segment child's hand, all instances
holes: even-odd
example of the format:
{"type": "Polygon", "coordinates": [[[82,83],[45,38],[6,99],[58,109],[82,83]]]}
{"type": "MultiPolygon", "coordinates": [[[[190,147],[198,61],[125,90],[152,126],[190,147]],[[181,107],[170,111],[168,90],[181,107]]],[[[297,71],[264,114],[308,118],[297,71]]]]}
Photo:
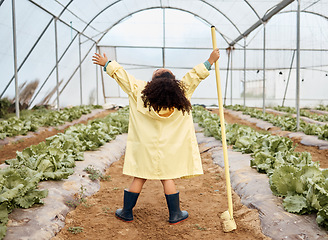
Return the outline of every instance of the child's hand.
{"type": "Polygon", "coordinates": [[[108,59],[105,53],[104,52],[103,56],[97,53],[95,53],[95,54],[92,58],[93,63],[96,64],[97,64],[101,66],[105,66],[105,65],[108,60],[108,59]]]}
{"type": "Polygon", "coordinates": [[[213,50],[208,60],[211,65],[219,59],[220,55],[219,49],[217,48],[213,50]]]}

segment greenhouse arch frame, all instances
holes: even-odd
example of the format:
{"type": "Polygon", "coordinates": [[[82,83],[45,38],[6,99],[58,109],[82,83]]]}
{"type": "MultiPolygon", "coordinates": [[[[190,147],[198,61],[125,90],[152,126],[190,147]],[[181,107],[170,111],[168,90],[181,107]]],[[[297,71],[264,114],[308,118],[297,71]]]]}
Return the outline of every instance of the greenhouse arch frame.
{"type": "MultiPolygon", "coordinates": [[[[95,1],[55,1],[27,0],[23,3],[13,0],[1,0],[0,5],[0,13],[7,12],[3,15],[5,34],[9,33],[8,28],[12,29],[12,36],[6,35],[3,45],[12,49],[2,51],[3,59],[10,59],[13,71],[7,71],[2,78],[1,98],[7,95],[15,98],[17,116],[19,116],[19,80],[21,74],[29,73],[27,69],[33,64],[35,52],[42,52],[40,45],[44,45],[44,39],[55,34],[51,48],[55,48],[55,63],[48,64],[41,76],[35,76],[41,79],[42,84],[35,89],[30,99],[29,106],[32,107],[37,101],[42,102],[41,95],[48,94],[46,100],[55,104],[58,109],[61,105],[60,98],[67,87],[79,83],[79,105],[85,102],[84,78],[92,78],[83,72],[85,67],[90,71],[85,62],[86,59],[90,60],[90,54],[93,49],[97,51],[109,49],[114,52],[118,50],[123,52],[127,49],[160,49],[162,53],[162,64],[128,64],[133,72],[146,67],[150,70],[159,65],[171,67],[175,69],[190,69],[190,64],[175,65],[166,59],[166,54],[185,50],[192,51],[203,50],[208,52],[211,48],[209,44],[203,44],[205,38],[199,37],[200,41],[184,46],[175,46],[170,43],[172,36],[168,36],[173,26],[169,19],[175,11],[181,12],[181,20],[185,17],[182,13],[195,16],[198,21],[197,30],[213,25],[217,26],[220,37],[220,48],[227,51],[228,59],[222,59],[221,70],[225,76],[225,103],[229,94],[231,104],[234,102],[253,105],[262,107],[264,112],[269,98],[269,104],[282,100],[290,105],[296,105],[298,112],[301,105],[324,103],[328,101],[326,95],[316,99],[300,98],[300,87],[306,75],[317,76],[314,72],[328,73],[327,64],[324,58],[328,48],[324,43],[327,37],[324,33],[320,33],[320,24],[327,24],[328,17],[325,13],[328,7],[324,1],[289,0],[269,1],[264,0],[257,3],[247,0],[238,0],[229,2],[205,0],[180,1],[160,0],[137,1],[127,0],[106,1],[100,4],[95,1]],[[110,36],[110,40],[104,40],[113,30],[121,25],[127,28],[126,21],[140,28],[141,24],[133,21],[136,15],[146,15],[156,11],[162,11],[162,22],[156,25],[163,30],[161,36],[156,37],[162,42],[156,45],[138,44],[117,44],[109,42],[117,36],[110,36]],[[277,97],[277,93],[266,96],[268,90],[266,84],[267,79],[278,72],[289,76],[283,90],[285,96],[277,97]],[[44,14],[37,31],[32,33],[31,21],[22,22],[22,10],[28,11],[44,14]],[[312,40],[302,29],[301,18],[309,19],[310,14],[322,20],[311,19],[311,23],[319,26],[305,26],[312,31],[318,29],[319,33],[313,34],[316,40],[312,40]],[[287,28],[286,32],[294,33],[284,42],[280,39],[274,40],[283,43],[279,46],[272,42],[272,33],[287,28]],[[61,62],[64,58],[66,63],[68,56],[73,50],[76,54],[74,64],[68,65],[61,62]],[[27,35],[28,49],[21,52],[22,40],[27,35]],[[60,32],[71,31],[71,40],[63,39],[60,32]],[[301,52],[313,59],[312,63],[303,63],[307,57],[301,59],[301,52]],[[288,19],[293,23],[289,25],[283,22],[279,22],[279,18],[288,19]],[[279,63],[275,65],[267,58],[277,58],[279,63]],[[291,97],[288,88],[292,88],[295,92],[295,98],[291,97]],[[292,85],[288,84],[293,77],[297,78],[292,85]],[[254,75],[255,68],[257,73],[262,72],[262,76],[254,75]],[[15,88],[11,85],[15,79],[15,88]],[[170,17],[165,17],[165,10],[170,17]],[[274,50],[277,56],[272,57],[274,50]],[[50,29],[54,26],[54,34],[50,29]],[[12,15],[7,13],[10,8],[12,15]],[[23,32],[24,27],[29,31],[23,32]],[[78,71],[80,77],[76,79],[78,71]],[[263,103],[258,104],[261,98],[263,103]],[[275,21],[276,26],[270,22],[275,21]],[[262,94],[257,90],[262,89],[262,94]],[[8,41],[11,36],[12,42],[8,41]]],[[[100,68],[94,69],[93,74],[96,84],[96,103],[100,101],[98,91],[102,88],[104,100],[100,100],[106,103],[106,87],[103,78],[103,74],[100,68]],[[99,72],[102,77],[102,86],[98,85],[99,72]]],[[[325,84],[326,79],[320,77],[318,90],[326,91],[325,84]]],[[[279,88],[276,78],[269,83],[269,87],[279,88]]],[[[189,35],[193,28],[184,23],[189,35]]],[[[3,67],[7,69],[10,65],[6,62],[3,67]]],[[[196,98],[205,99],[201,95],[196,98]]],[[[209,94],[213,100],[214,95],[209,94]]],[[[151,24],[150,18],[147,24],[151,24]]]]}

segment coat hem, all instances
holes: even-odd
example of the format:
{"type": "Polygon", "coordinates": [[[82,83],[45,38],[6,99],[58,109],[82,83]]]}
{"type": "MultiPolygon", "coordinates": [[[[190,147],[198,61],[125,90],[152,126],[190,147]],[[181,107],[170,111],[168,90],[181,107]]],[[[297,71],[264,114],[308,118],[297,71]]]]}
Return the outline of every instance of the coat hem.
{"type": "Polygon", "coordinates": [[[203,173],[188,174],[184,175],[167,177],[157,177],[151,176],[153,177],[147,176],[142,176],[137,174],[133,174],[125,173],[123,172],[124,175],[135,177],[143,179],[152,180],[162,180],[179,179],[187,179],[199,176],[205,174],[203,173]]]}

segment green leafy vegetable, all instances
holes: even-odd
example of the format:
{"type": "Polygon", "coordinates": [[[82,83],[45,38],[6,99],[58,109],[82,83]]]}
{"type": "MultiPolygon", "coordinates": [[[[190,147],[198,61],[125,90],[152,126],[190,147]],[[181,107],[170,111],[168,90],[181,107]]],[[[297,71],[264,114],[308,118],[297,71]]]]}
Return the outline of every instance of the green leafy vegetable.
{"type": "Polygon", "coordinates": [[[58,126],[63,124],[66,122],[70,122],[81,117],[84,114],[90,113],[92,109],[98,108],[102,107],[98,105],[94,106],[77,106],[70,108],[65,108],[59,111],[42,109],[40,110],[31,110],[23,112],[21,118],[19,119],[16,117],[12,117],[6,120],[0,121],[0,140],[5,138],[19,135],[26,135],[30,131],[36,131],[39,127],[44,126],[58,126]]]}
{"type": "MultiPolygon", "coordinates": [[[[299,153],[294,151],[293,142],[288,138],[257,132],[249,127],[232,124],[226,126],[226,132],[227,142],[233,145],[233,150],[245,153],[250,153],[253,158],[249,164],[260,172],[268,174],[269,178],[270,187],[274,195],[280,196],[284,198],[283,205],[286,210],[293,213],[304,214],[306,213],[317,212],[317,221],[319,225],[328,229],[328,170],[319,170],[319,162],[312,162],[310,153],[306,152],[299,153]]],[[[193,106],[193,117],[195,122],[198,122],[200,126],[204,127],[204,132],[215,137],[220,140],[220,134],[213,132],[219,130],[220,126],[218,116],[207,111],[203,107],[197,106],[193,106]]],[[[287,122],[283,123],[282,117],[273,118],[270,114],[264,114],[260,111],[240,106],[233,106],[234,110],[242,110],[253,116],[261,116],[262,119],[269,119],[276,124],[282,126],[286,129],[295,129],[294,119],[290,117],[284,118],[287,122]]]]}
{"type": "Polygon", "coordinates": [[[43,180],[59,180],[64,179],[74,173],[75,161],[79,161],[84,160],[83,152],[89,150],[94,150],[109,141],[115,138],[116,135],[127,132],[129,119],[129,108],[123,108],[116,112],[108,115],[106,118],[89,121],[88,125],[79,124],[72,126],[63,133],[47,138],[45,142],[42,142],[37,145],[33,145],[25,149],[21,152],[17,152],[16,158],[5,162],[11,166],[0,170],[0,239],[4,238],[6,231],[6,224],[8,221],[8,215],[15,207],[28,208],[37,203],[42,203],[42,198],[47,197],[47,190],[37,190],[37,184],[43,180]]]}
{"type": "MultiPolygon", "coordinates": [[[[237,111],[242,111],[244,114],[249,115],[254,118],[261,119],[271,123],[275,126],[279,127],[283,130],[290,131],[297,131],[297,127],[296,118],[289,115],[282,116],[266,113],[264,113],[260,110],[253,108],[248,107],[244,107],[240,105],[236,105],[234,106],[225,106],[226,108],[231,109],[237,111]]],[[[301,131],[308,135],[315,135],[319,138],[324,140],[328,140],[328,125],[319,125],[315,124],[307,123],[300,118],[300,124],[299,131],[301,131]]]]}

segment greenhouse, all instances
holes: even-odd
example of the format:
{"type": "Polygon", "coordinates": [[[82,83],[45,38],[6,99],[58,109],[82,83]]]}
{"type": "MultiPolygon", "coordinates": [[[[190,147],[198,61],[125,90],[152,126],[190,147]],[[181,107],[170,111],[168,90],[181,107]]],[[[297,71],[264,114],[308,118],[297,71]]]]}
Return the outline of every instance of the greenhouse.
{"type": "MultiPolygon", "coordinates": [[[[328,238],[328,69],[328,0],[101,0],[0,0],[0,211],[0,239],[87,239],[93,236],[97,239],[127,239],[130,233],[137,239],[169,239],[166,234],[171,234],[172,239],[243,239],[323,239],[328,238]],[[165,227],[167,209],[162,188],[148,181],[136,206],[134,222],[129,226],[115,218],[115,210],[121,205],[123,190],[128,188],[131,179],[122,174],[123,156],[127,159],[133,152],[160,158],[166,152],[155,153],[132,144],[153,132],[147,119],[139,119],[140,108],[152,110],[154,119],[160,121],[180,112],[181,108],[163,105],[159,110],[147,104],[144,90],[136,95],[125,87],[141,81],[151,83],[157,70],[168,69],[183,86],[192,114],[195,130],[191,134],[199,148],[205,175],[200,186],[195,179],[177,179],[176,184],[181,190],[182,208],[190,207],[190,218],[176,229],[165,227]],[[189,72],[196,71],[201,81],[188,98],[189,72]],[[129,85],[119,82],[121,68],[128,73],[129,85]],[[236,220],[236,226],[233,230],[223,231],[221,225],[236,220]],[[131,130],[135,123],[130,121],[139,121],[144,128],[138,134],[131,130]],[[146,211],[148,207],[166,216],[156,218],[146,211]],[[227,209],[231,219],[220,220],[220,213],[227,209]],[[224,207],[219,210],[215,199],[220,195],[224,207]],[[152,198],[151,189],[164,198],[152,198]],[[220,53],[212,63],[213,54],[218,47],[220,53]],[[132,100],[138,101],[134,113],[132,100]],[[204,69],[199,73],[198,64],[204,69]]],[[[180,127],[170,127],[175,135],[158,127],[160,133],[175,140],[179,145],[168,143],[172,151],[177,150],[172,158],[193,153],[195,146],[183,154],[179,150],[183,138],[179,135],[187,125],[181,121],[180,127]]]]}

